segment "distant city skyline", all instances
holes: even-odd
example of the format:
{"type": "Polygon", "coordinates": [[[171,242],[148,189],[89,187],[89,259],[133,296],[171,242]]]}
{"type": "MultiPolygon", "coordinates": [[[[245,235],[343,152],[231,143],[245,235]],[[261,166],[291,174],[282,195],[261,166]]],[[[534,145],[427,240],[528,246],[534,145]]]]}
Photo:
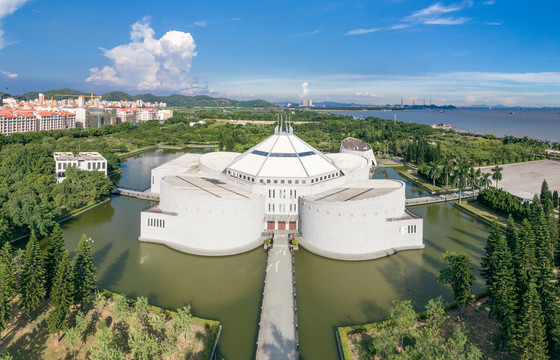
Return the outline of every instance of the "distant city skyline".
{"type": "Polygon", "coordinates": [[[435,1],[392,0],[318,1],[301,2],[273,0],[237,3],[220,0],[212,2],[146,1],[49,2],[41,0],[0,0],[0,90],[16,94],[67,87],[88,92],[124,91],[132,94],[147,93],[221,96],[239,100],[259,98],[274,102],[311,100],[315,103],[327,101],[378,105],[408,103],[422,104],[424,99],[438,105],[451,104],[462,106],[481,104],[515,106],[560,106],[560,23],[556,18],[560,5],[552,2],[530,2],[495,0],[435,1]]]}

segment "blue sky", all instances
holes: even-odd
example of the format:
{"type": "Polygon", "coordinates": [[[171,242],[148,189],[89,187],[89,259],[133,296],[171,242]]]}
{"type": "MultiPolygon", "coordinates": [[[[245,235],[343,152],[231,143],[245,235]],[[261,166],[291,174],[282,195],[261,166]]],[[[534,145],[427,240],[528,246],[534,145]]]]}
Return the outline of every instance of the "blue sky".
{"type": "Polygon", "coordinates": [[[395,0],[361,1],[286,1],[277,0],[247,1],[94,1],[0,0],[0,88],[15,94],[66,87],[101,93],[119,89],[133,94],[149,92],[157,94],[206,94],[240,99],[261,98],[273,101],[300,100],[305,94],[315,102],[326,101],[354,102],[364,104],[400,103],[402,97],[406,103],[429,101],[438,104],[499,104],[529,106],[560,106],[560,5],[553,1],[475,0],[463,2],[395,0]]]}

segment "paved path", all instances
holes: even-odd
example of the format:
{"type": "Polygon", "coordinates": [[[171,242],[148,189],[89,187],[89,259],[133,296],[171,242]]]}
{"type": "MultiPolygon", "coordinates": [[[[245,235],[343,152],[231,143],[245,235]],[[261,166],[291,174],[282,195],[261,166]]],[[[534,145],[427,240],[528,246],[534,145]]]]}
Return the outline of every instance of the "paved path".
{"type": "Polygon", "coordinates": [[[256,360],[285,360],[298,359],[298,345],[296,329],[295,300],[295,295],[293,279],[293,257],[289,250],[287,231],[276,231],[274,239],[274,245],[272,251],[268,256],[263,300],[256,356],[256,360]]]}
{"type": "MultiPolygon", "coordinates": [[[[457,191],[456,193],[437,195],[428,196],[424,197],[412,198],[406,199],[405,204],[406,206],[427,204],[432,203],[442,202],[449,201],[454,201],[459,199],[459,194],[457,191]]],[[[473,197],[478,195],[478,190],[473,191],[462,191],[462,199],[473,197]]]]}

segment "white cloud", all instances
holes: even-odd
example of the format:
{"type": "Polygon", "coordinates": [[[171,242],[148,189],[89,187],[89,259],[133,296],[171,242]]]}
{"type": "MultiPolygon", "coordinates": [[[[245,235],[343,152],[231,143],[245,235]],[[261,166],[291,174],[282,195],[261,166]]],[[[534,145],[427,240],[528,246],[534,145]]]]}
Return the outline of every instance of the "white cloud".
{"type": "Polygon", "coordinates": [[[307,99],[309,95],[309,86],[308,82],[304,82],[301,84],[302,90],[302,97],[303,99],[307,99]]]}
{"type": "Polygon", "coordinates": [[[110,66],[106,66],[101,69],[97,68],[90,69],[90,75],[85,81],[100,84],[106,84],[122,86],[140,91],[161,89],[162,90],[187,90],[193,87],[194,82],[189,76],[193,59],[197,55],[195,42],[190,33],[172,30],[168,32],[159,39],[154,38],[155,33],[146,17],[142,20],[132,25],[130,35],[131,40],[129,44],[121,45],[109,50],[103,49],[104,55],[114,63],[110,66]]]}
{"type": "Polygon", "coordinates": [[[317,29],[309,32],[301,33],[293,35],[293,37],[301,37],[310,36],[318,34],[322,32],[322,29],[317,29]]]}
{"type": "Polygon", "coordinates": [[[194,25],[202,27],[206,27],[207,25],[207,21],[205,20],[201,20],[203,21],[196,21],[195,20],[194,25]]]}
{"type": "Polygon", "coordinates": [[[500,26],[503,24],[500,22],[486,22],[486,25],[495,26],[500,26]]]}
{"type": "MultiPolygon", "coordinates": [[[[440,104],[469,105],[476,103],[499,104],[510,104],[522,106],[557,106],[560,95],[560,72],[518,73],[478,72],[452,72],[450,73],[428,73],[414,76],[408,75],[366,74],[328,74],[309,78],[309,83],[313,83],[314,92],[313,97],[316,102],[325,101],[350,102],[378,105],[388,103],[395,104],[400,103],[400,97],[422,99],[432,98],[433,103],[440,104]],[[374,89],[383,89],[383,94],[376,93],[374,89]]],[[[292,100],[301,96],[302,82],[296,78],[264,78],[244,76],[225,81],[214,81],[212,87],[218,95],[236,98],[251,98],[250,94],[256,94],[260,98],[272,101],[281,101],[292,100]]]]}
{"type": "MultiPolygon", "coordinates": [[[[0,23],[3,18],[12,14],[18,9],[25,4],[29,0],[0,0],[0,23]]],[[[3,39],[4,32],[0,27],[0,50],[9,44],[3,39]]]]}
{"type": "Polygon", "coordinates": [[[0,75],[4,76],[11,79],[14,79],[18,77],[18,74],[6,72],[7,71],[0,70],[0,75]]]}
{"type": "Polygon", "coordinates": [[[482,4],[484,5],[488,5],[486,6],[493,5],[497,2],[494,0],[489,0],[487,1],[486,1],[482,4]]]}
{"type": "Polygon", "coordinates": [[[400,22],[391,26],[365,29],[357,29],[348,31],[345,35],[361,35],[379,31],[394,30],[398,30],[416,26],[421,24],[426,25],[460,25],[468,22],[471,19],[467,17],[453,17],[449,16],[443,17],[441,15],[457,12],[473,5],[472,0],[466,0],[458,4],[444,5],[440,2],[434,4],[426,8],[417,11],[408,16],[404,17],[400,22]]]}

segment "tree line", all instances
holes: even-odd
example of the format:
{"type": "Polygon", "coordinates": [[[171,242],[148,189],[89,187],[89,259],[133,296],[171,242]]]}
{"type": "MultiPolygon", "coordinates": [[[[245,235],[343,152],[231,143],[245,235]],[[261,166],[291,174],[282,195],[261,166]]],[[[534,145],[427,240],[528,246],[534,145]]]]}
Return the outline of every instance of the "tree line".
{"type": "Polygon", "coordinates": [[[176,314],[166,313],[157,313],[151,310],[146,297],[140,297],[134,302],[121,295],[112,295],[112,314],[116,323],[110,328],[105,321],[99,321],[101,314],[107,303],[106,294],[96,287],[96,274],[90,243],[87,237],[83,235],[77,246],[74,259],[70,260],[69,253],[65,248],[61,226],[57,224],[52,231],[45,255],[41,252],[36,235],[32,234],[25,248],[15,251],[9,243],[5,243],[0,252],[0,333],[4,331],[12,321],[14,307],[21,311],[29,323],[42,312],[46,312],[46,329],[56,335],[58,344],[62,333],[69,351],[75,356],[77,350],[91,332],[90,324],[96,325],[95,345],[91,350],[90,359],[126,359],[128,353],[136,359],[152,359],[166,357],[175,351],[178,338],[182,334],[184,343],[193,322],[193,317],[188,306],[178,309],[176,314]],[[95,309],[89,320],[87,315],[90,308],[95,309]]]}

